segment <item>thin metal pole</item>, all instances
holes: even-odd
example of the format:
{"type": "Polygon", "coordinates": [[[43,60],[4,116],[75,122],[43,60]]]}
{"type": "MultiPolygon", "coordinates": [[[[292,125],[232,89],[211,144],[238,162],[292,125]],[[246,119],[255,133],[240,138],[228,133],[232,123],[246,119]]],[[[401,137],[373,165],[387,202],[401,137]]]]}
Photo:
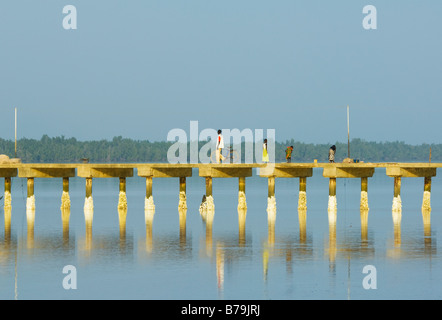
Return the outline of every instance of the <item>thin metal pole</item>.
{"type": "Polygon", "coordinates": [[[350,140],[349,125],[349,106],[347,106],[347,117],[348,133],[348,158],[350,158],[350,140]]]}
{"type": "Polygon", "coordinates": [[[15,158],[17,158],[17,108],[15,108],[15,158]]]}

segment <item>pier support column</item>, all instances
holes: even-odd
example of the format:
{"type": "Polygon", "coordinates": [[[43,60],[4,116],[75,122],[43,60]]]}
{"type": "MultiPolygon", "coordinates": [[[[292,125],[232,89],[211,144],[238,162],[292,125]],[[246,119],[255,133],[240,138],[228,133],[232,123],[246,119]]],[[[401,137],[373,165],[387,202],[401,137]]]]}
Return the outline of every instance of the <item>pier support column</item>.
{"type": "Polygon", "coordinates": [[[329,194],[328,209],[328,213],[329,225],[334,225],[336,224],[337,214],[337,209],[336,188],[336,178],[330,178],[329,181],[329,194]]]}
{"type": "Polygon", "coordinates": [[[361,239],[363,240],[367,240],[368,234],[368,214],[369,210],[368,201],[368,177],[362,177],[361,180],[361,194],[360,207],[361,229],[361,239]]]}
{"type": "Polygon", "coordinates": [[[424,177],[424,191],[422,207],[422,212],[424,228],[424,233],[427,237],[431,235],[431,177],[424,177]]]}
{"type": "Polygon", "coordinates": [[[85,179],[85,196],[84,211],[86,226],[87,231],[92,229],[93,215],[93,210],[94,206],[93,206],[92,185],[92,177],[91,179],[90,177],[85,179]]]}
{"type": "Polygon", "coordinates": [[[299,188],[298,209],[298,215],[300,234],[300,239],[301,243],[305,243],[306,239],[306,225],[307,215],[306,217],[307,211],[307,200],[306,191],[307,177],[300,177],[299,180],[299,188]]]}
{"type": "MultiPolygon", "coordinates": [[[[146,179],[146,188],[145,207],[145,215],[148,214],[153,214],[155,211],[155,207],[153,198],[153,194],[152,190],[153,186],[153,177],[151,176],[147,176],[146,179]]],[[[145,216],[145,221],[149,220],[147,216],[145,216]]]]}
{"type": "Polygon", "coordinates": [[[425,212],[431,211],[431,200],[430,202],[431,196],[431,181],[432,181],[431,177],[424,177],[424,193],[422,207],[422,211],[425,212]]]}
{"type": "Polygon", "coordinates": [[[126,178],[124,177],[120,177],[119,180],[119,196],[118,209],[121,210],[126,210],[127,208],[126,186],[126,178]]]}
{"type": "Polygon", "coordinates": [[[299,180],[299,190],[298,207],[298,211],[301,210],[306,210],[307,208],[306,186],[307,181],[307,177],[300,177],[299,180]]]}
{"type": "Polygon", "coordinates": [[[35,205],[34,186],[34,178],[27,178],[27,202],[26,206],[27,212],[35,211],[35,205]]]}
{"type": "Polygon", "coordinates": [[[238,211],[243,210],[247,210],[246,196],[245,192],[246,184],[246,178],[244,177],[240,177],[238,178],[239,182],[239,186],[238,203],[238,211]]]}
{"type": "Polygon", "coordinates": [[[69,229],[70,211],[70,207],[69,186],[69,178],[67,177],[63,177],[63,190],[61,200],[61,214],[63,229],[63,233],[64,235],[68,234],[69,229]]]}
{"type": "Polygon", "coordinates": [[[392,208],[393,212],[401,212],[402,205],[401,204],[401,199],[400,195],[401,189],[401,178],[400,176],[396,176],[395,178],[394,176],[394,195],[393,204],[392,208]]]}
{"type": "Polygon", "coordinates": [[[245,241],[246,218],[247,211],[246,194],[245,195],[246,189],[246,178],[244,177],[238,177],[239,184],[238,205],[238,215],[239,237],[239,245],[244,247],[245,241]]]}
{"type": "Polygon", "coordinates": [[[120,239],[124,244],[124,242],[126,238],[126,229],[127,207],[126,186],[126,177],[119,177],[119,191],[118,212],[119,223],[120,235],[120,239]]]}
{"type": "Polygon", "coordinates": [[[214,206],[214,201],[212,191],[212,181],[213,177],[208,176],[206,178],[205,176],[206,193],[206,197],[203,212],[204,210],[205,214],[206,223],[212,219],[213,219],[213,215],[215,207],[214,206]]]}
{"type": "Polygon", "coordinates": [[[11,193],[11,189],[12,181],[11,177],[5,177],[4,188],[4,207],[5,213],[7,210],[11,211],[12,200],[11,193]]]}
{"type": "Polygon", "coordinates": [[[268,193],[267,212],[269,213],[276,214],[276,207],[275,188],[275,176],[271,176],[269,177],[268,178],[268,193]]]}
{"type": "Polygon", "coordinates": [[[186,185],[186,177],[179,177],[179,203],[178,208],[180,213],[185,210],[187,210],[187,204],[186,185]]]}
{"type": "Polygon", "coordinates": [[[11,234],[11,211],[12,207],[11,202],[11,177],[5,177],[4,188],[5,189],[4,196],[4,212],[5,234],[5,239],[10,240],[11,234]]]}

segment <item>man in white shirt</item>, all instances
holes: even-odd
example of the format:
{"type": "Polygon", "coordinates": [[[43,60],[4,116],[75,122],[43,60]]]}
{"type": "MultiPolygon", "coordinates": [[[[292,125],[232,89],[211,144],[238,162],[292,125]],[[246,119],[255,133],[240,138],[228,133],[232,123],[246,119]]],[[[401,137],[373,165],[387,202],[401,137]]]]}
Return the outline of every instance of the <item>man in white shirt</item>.
{"type": "Polygon", "coordinates": [[[221,130],[218,130],[218,136],[216,146],[216,162],[219,163],[220,163],[220,160],[224,160],[225,158],[222,154],[222,150],[224,147],[224,142],[221,130]]]}

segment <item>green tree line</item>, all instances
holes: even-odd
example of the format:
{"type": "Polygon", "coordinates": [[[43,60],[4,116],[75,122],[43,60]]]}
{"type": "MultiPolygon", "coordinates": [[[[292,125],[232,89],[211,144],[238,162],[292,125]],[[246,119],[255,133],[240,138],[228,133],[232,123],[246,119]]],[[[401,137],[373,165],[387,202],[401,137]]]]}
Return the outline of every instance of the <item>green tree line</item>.
{"type": "MultiPolygon", "coordinates": [[[[72,163],[81,162],[83,158],[88,158],[90,163],[133,163],[152,162],[167,163],[167,151],[174,142],[151,142],[147,140],[136,140],[120,137],[115,137],[111,140],[85,141],[80,141],[74,138],[54,137],[43,135],[40,140],[23,138],[17,141],[17,156],[24,163],[72,163]]],[[[370,142],[359,139],[353,139],[350,144],[351,158],[366,162],[428,162],[431,147],[431,159],[435,162],[442,162],[442,144],[431,144],[411,145],[404,142],[370,142]]],[[[329,144],[317,144],[300,142],[292,139],[284,142],[275,142],[275,162],[285,162],[285,149],[293,144],[294,149],[291,162],[313,162],[315,158],[320,162],[328,161],[329,144]]],[[[11,158],[15,157],[15,141],[0,139],[0,154],[5,154],[11,158]]],[[[338,163],[347,157],[347,143],[335,143],[337,148],[336,159],[338,163]]],[[[241,146],[242,163],[245,158],[244,153],[245,147],[244,142],[241,146]]],[[[206,142],[199,142],[200,149],[206,142]]],[[[240,145],[233,147],[239,152],[240,145]]]]}

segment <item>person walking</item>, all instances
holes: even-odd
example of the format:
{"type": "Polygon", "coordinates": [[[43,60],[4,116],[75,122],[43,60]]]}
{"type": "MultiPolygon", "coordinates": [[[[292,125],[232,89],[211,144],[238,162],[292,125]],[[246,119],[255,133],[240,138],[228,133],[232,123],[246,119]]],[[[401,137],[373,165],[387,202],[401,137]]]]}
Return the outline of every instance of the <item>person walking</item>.
{"type": "Polygon", "coordinates": [[[293,146],[289,146],[291,147],[287,147],[286,152],[286,161],[287,163],[291,163],[291,159],[293,148],[293,146]]]}
{"type": "Polygon", "coordinates": [[[329,150],[329,154],[328,159],[329,157],[329,163],[335,163],[335,158],[336,146],[334,145],[332,146],[331,146],[329,150]]]}
{"type": "Polygon", "coordinates": [[[269,158],[267,146],[267,139],[264,139],[263,148],[262,162],[264,163],[268,163],[269,162],[269,158]]]}
{"type": "Polygon", "coordinates": [[[222,150],[224,147],[224,142],[222,134],[222,130],[218,130],[218,136],[216,146],[216,162],[219,163],[220,163],[220,161],[225,159],[222,154],[222,150]]]}

